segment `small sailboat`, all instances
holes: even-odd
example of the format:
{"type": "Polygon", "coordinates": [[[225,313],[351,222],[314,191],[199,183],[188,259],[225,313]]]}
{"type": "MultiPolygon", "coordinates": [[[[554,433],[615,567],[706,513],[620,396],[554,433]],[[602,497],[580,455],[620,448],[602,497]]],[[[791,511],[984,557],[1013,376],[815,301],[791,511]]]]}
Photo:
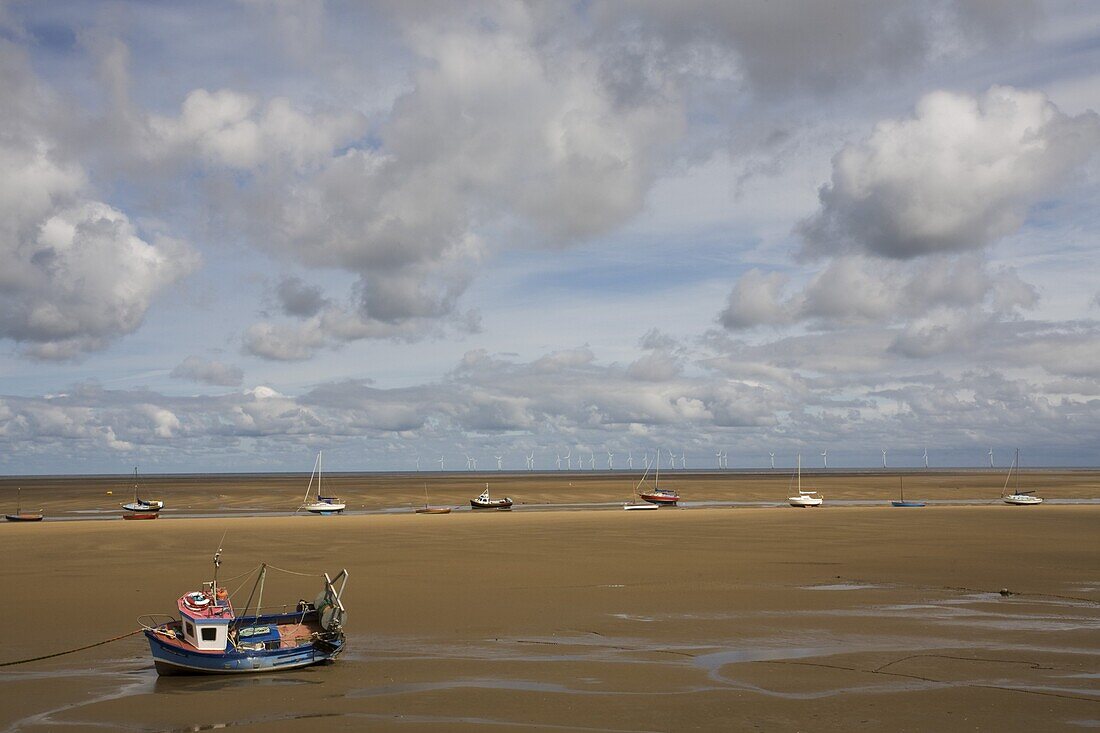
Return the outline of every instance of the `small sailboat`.
{"type": "MultiPolygon", "coordinates": [[[[659,487],[660,452],[658,452],[655,470],[654,488],[650,491],[642,492],[638,492],[638,496],[645,501],[657,506],[675,506],[680,499],[679,495],[675,490],[663,489],[659,487]]],[[[643,482],[645,477],[643,473],[643,482]]],[[[640,481],[639,486],[643,483],[640,481]]]]}
{"type": "Polygon", "coordinates": [[[509,497],[496,499],[492,499],[490,495],[489,484],[486,482],[484,491],[480,494],[478,498],[469,500],[473,509],[487,509],[510,510],[513,504],[513,500],[509,497]]]}
{"type": "Polygon", "coordinates": [[[449,514],[451,511],[451,507],[431,507],[429,501],[427,486],[426,481],[424,485],[425,495],[425,505],[421,508],[416,508],[414,513],[423,514],[449,514]]]}
{"type": "Polygon", "coordinates": [[[801,486],[801,458],[799,453],[797,465],[797,495],[788,496],[788,503],[793,507],[804,508],[821,506],[823,502],[823,496],[819,494],[816,490],[803,490],[801,486]]]}
{"type": "Polygon", "coordinates": [[[164,506],[164,502],[159,500],[150,500],[139,498],[138,468],[135,465],[134,472],[134,501],[120,505],[123,509],[130,512],[143,513],[155,513],[160,511],[164,506]]]}
{"type": "Polygon", "coordinates": [[[157,519],[160,515],[154,512],[130,512],[122,515],[123,520],[152,520],[157,519]]]}
{"type": "Polygon", "coordinates": [[[302,503],[296,511],[306,511],[310,513],[324,516],[342,513],[347,506],[336,497],[322,495],[322,452],[319,450],[315,463],[302,503]],[[310,492],[313,487],[316,478],[316,497],[315,501],[310,501],[310,492]]]}
{"type": "Polygon", "coordinates": [[[632,487],[632,497],[630,501],[624,502],[623,506],[624,510],[630,511],[647,510],[656,510],[661,506],[657,503],[653,503],[643,500],[639,492],[639,488],[645,480],[649,470],[647,465],[646,470],[638,483],[632,487]]]}
{"type": "Polygon", "coordinates": [[[926,502],[920,501],[906,500],[904,496],[903,477],[899,476],[899,481],[900,499],[891,501],[892,506],[897,507],[924,507],[926,502]]]}
{"type": "Polygon", "coordinates": [[[218,585],[217,577],[221,551],[214,555],[214,580],[202,584],[202,590],[186,593],[177,600],[178,620],[173,616],[149,615],[139,618],[159,675],[188,674],[221,674],[267,672],[298,668],[335,660],[346,647],[344,628],[345,611],[342,599],[348,576],[345,568],[333,578],[323,573],[323,588],[314,601],[299,600],[295,606],[279,605],[276,612],[266,612],[262,604],[264,582],[269,566],[262,563],[243,613],[236,613],[226,588],[218,585]],[[257,599],[255,610],[250,611],[253,597],[257,599]]]}
{"type": "Polygon", "coordinates": [[[21,488],[17,488],[17,505],[15,514],[6,514],[5,519],[10,522],[31,522],[42,521],[43,517],[41,510],[37,512],[23,512],[21,508],[21,488]]]}
{"type": "Polygon", "coordinates": [[[1034,495],[1035,490],[1027,490],[1021,491],[1019,488],[1019,449],[1016,449],[1014,460],[1001,493],[1002,500],[1007,504],[1014,505],[1037,505],[1043,502],[1042,498],[1034,495]],[[1011,479],[1015,470],[1015,486],[1012,494],[1004,494],[1011,479]]]}

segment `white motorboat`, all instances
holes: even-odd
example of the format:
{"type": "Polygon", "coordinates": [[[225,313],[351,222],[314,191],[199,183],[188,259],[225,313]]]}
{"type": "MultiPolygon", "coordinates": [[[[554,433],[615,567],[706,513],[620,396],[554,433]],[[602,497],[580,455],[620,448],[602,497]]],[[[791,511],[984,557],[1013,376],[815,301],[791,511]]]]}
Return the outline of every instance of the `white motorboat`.
{"type": "Polygon", "coordinates": [[[1015,457],[1004,486],[1002,490],[1002,499],[1006,504],[1015,505],[1037,505],[1043,502],[1042,498],[1034,495],[1035,490],[1020,490],[1019,485],[1019,449],[1016,449],[1015,457]],[[1015,471],[1016,482],[1012,493],[1008,494],[1005,493],[1009,482],[1012,478],[1015,471]]]}
{"type": "Polygon", "coordinates": [[[815,490],[803,490],[801,486],[801,474],[800,470],[801,462],[801,458],[799,453],[797,465],[797,494],[788,497],[789,504],[793,507],[804,508],[821,506],[823,502],[823,496],[815,490]]]}
{"type": "Polygon", "coordinates": [[[333,514],[342,513],[347,506],[339,498],[332,496],[323,496],[322,491],[322,453],[319,451],[311,477],[302,503],[296,511],[305,511],[313,514],[325,516],[333,514]],[[316,492],[315,499],[310,502],[310,492],[313,487],[316,478],[316,492]]]}

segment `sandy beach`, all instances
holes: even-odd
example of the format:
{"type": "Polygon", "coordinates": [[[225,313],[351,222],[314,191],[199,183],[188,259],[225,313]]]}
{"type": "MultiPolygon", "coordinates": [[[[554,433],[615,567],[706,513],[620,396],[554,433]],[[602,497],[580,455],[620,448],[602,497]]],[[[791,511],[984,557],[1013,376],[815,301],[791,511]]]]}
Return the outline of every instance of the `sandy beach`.
{"type": "MultiPolygon", "coordinates": [[[[14,600],[0,609],[0,663],[75,647],[131,631],[139,614],[172,611],[176,598],[210,577],[211,555],[225,532],[223,579],[263,563],[307,573],[348,569],[349,653],[332,665],[263,676],[157,678],[140,635],[68,656],[0,669],[4,692],[0,730],[73,730],[193,731],[220,728],[290,731],[386,729],[405,730],[999,730],[1078,729],[1100,726],[1100,505],[1049,505],[1032,508],[991,504],[902,510],[881,506],[832,506],[817,510],[726,507],[648,512],[586,511],[211,518],[147,522],[54,522],[0,527],[4,582],[14,600]]],[[[274,573],[268,579],[266,597],[292,602],[317,593],[317,580],[274,573]]],[[[432,496],[433,503],[458,502],[456,495],[432,496]]],[[[230,502],[244,507],[263,491],[230,502]]],[[[1088,492],[1085,480],[1066,493],[1088,492]]],[[[773,494],[771,486],[756,486],[757,495],[773,494]]],[[[554,493],[531,485],[530,496],[554,493]]]]}

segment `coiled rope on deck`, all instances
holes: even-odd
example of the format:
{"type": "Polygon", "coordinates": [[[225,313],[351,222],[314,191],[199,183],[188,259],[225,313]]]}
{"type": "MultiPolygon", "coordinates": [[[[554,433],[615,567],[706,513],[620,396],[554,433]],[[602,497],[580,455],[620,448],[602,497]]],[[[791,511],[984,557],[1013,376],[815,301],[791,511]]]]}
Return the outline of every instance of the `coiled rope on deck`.
{"type": "Polygon", "coordinates": [[[18,665],[57,657],[93,648],[124,639],[142,632],[144,629],[138,629],[122,635],[80,647],[50,654],[29,658],[19,660],[0,663],[0,667],[5,667],[18,665]]]}

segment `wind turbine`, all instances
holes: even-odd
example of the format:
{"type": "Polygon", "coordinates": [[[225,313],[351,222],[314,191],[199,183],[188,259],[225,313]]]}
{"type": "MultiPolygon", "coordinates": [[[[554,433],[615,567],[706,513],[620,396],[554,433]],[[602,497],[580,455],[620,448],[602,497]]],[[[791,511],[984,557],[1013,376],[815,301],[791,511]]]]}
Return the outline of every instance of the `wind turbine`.
{"type": "Polygon", "coordinates": [[[444,457],[445,456],[441,455],[439,461],[440,469],[441,473],[443,471],[444,463],[444,457]]]}
{"type": "Polygon", "coordinates": [[[649,461],[648,450],[643,455],[643,462],[645,470],[649,471],[648,470],[650,466],[649,461]]]}
{"type": "Polygon", "coordinates": [[[572,470],[571,463],[571,448],[570,450],[565,457],[565,458],[567,465],[567,470],[572,470]]]}
{"type": "Polygon", "coordinates": [[[670,450],[668,450],[670,463],[669,464],[669,469],[675,469],[675,454],[670,450]]]}
{"type": "Polygon", "coordinates": [[[595,462],[594,453],[590,451],[590,457],[589,461],[590,465],[590,470],[594,470],[594,466],[595,462]]]}
{"type": "Polygon", "coordinates": [[[719,469],[723,468],[723,454],[721,450],[715,453],[719,469]]]}
{"type": "Polygon", "coordinates": [[[557,470],[561,471],[562,458],[560,454],[557,454],[557,470]]]}
{"type": "Polygon", "coordinates": [[[534,464],[534,451],[530,455],[526,456],[526,466],[528,470],[533,470],[534,464]]]}
{"type": "Polygon", "coordinates": [[[771,469],[775,470],[775,453],[773,452],[769,452],[770,459],[771,465],[771,469]]]}
{"type": "Polygon", "coordinates": [[[821,454],[823,458],[824,467],[826,470],[828,466],[827,463],[827,449],[824,449],[821,454]]]}
{"type": "Polygon", "coordinates": [[[416,457],[415,465],[416,463],[416,471],[419,472],[420,470],[420,458],[418,454],[416,457]]]}
{"type": "Polygon", "coordinates": [[[925,447],[923,456],[924,462],[924,466],[927,470],[929,467],[929,462],[928,451],[925,447]]]}
{"type": "Polygon", "coordinates": [[[723,469],[728,469],[728,451],[723,451],[721,459],[723,469]]]}
{"type": "Polygon", "coordinates": [[[496,460],[497,464],[497,469],[498,471],[502,470],[502,456],[494,456],[496,460]]]}
{"type": "Polygon", "coordinates": [[[613,453],[607,449],[608,465],[608,470],[613,470],[613,453]]]}
{"type": "Polygon", "coordinates": [[[887,468],[887,450],[889,449],[881,449],[882,456],[883,462],[883,469],[887,468]]]}
{"type": "Polygon", "coordinates": [[[632,451],[628,451],[628,469],[633,469],[632,451]]]}
{"type": "Polygon", "coordinates": [[[686,469],[686,455],[683,449],[682,450],[680,458],[681,465],[681,469],[684,470],[686,469]]]}
{"type": "Polygon", "coordinates": [[[476,460],[472,457],[467,454],[464,454],[466,458],[467,463],[466,467],[468,471],[476,468],[476,460]]]}
{"type": "Polygon", "coordinates": [[[994,452],[992,447],[991,446],[988,453],[990,465],[991,468],[994,468],[994,452]]]}

